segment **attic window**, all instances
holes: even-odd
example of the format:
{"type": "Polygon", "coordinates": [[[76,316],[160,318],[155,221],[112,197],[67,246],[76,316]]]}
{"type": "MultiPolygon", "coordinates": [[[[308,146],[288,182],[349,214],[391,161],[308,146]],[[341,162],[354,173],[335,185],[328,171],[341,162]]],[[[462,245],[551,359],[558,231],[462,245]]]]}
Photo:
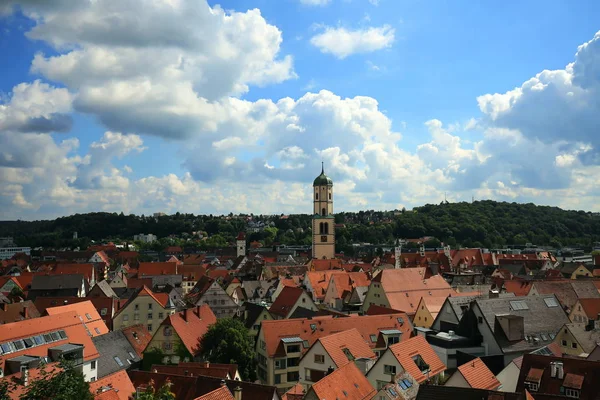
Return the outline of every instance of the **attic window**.
{"type": "Polygon", "coordinates": [[[92,318],[90,314],[88,313],[85,314],[87,319],[90,320],[92,320],[92,318]]]}
{"type": "Polygon", "coordinates": [[[117,364],[121,367],[125,366],[124,365],[120,358],[117,356],[115,356],[113,357],[117,364]]]}
{"type": "Polygon", "coordinates": [[[377,336],[375,334],[371,334],[370,337],[371,340],[374,344],[377,340],[377,336]]]}
{"type": "Polygon", "coordinates": [[[544,298],[544,302],[546,303],[547,307],[551,308],[552,307],[558,307],[558,303],[554,297],[547,297],[549,298],[544,298]]]}
{"type": "Polygon", "coordinates": [[[101,333],[98,327],[93,328],[95,329],[96,334],[99,334],[97,335],[101,334],[101,333]]]}
{"type": "Polygon", "coordinates": [[[134,354],[133,353],[129,351],[128,353],[131,358],[134,359],[136,358],[134,354]]]}
{"type": "Polygon", "coordinates": [[[308,340],[304,340],[303,342],[303,346],[304,348],[308,348],[310,347],[309,342],[308,340]]]}
{"type": "Polygon", "coordinates": [[[310,324],[310,327],[312,331],[315,331],[317,328],[316,324],[310,324]]]}
{"type": "Polygon", "coordinates": [[[398,317],[397,319],[398,323],[402,326],[404,323],[404,321],[402,317],[398,317]]]}
{"type": "Polygon", "coordinates": [[[528,310],[529,308],[526,302],[524,301],[510,301],[510,305],[511,307],[514,311],[521,310],[528,310]]]}

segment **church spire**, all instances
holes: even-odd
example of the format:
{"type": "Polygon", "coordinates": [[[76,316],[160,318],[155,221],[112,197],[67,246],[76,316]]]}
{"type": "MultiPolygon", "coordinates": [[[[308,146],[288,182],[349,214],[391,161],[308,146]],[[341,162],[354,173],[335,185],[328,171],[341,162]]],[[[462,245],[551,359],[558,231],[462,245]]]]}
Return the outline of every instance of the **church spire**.
{"type": "Polygon", "coordinates": [[[322,170],[321,174],[324,174],[324,163],[322,160],[322,170]]]}

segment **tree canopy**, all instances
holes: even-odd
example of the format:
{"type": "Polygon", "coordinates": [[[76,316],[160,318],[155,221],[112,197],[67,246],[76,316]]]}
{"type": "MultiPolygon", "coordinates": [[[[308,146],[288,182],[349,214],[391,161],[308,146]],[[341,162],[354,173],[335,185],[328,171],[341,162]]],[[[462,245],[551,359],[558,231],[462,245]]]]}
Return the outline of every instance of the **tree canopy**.
{"type": "Polygon", "coordinates": [[[241,375],[242,379],[253,381],[256,379],[256,370],[254,344],[252,339],[247,329],[240,320],[229,318],[222,318],[212,325],[204,336],[200,340],[201,357],[211,362],[218,363],[233,364],[237,364],[241,375]]]}

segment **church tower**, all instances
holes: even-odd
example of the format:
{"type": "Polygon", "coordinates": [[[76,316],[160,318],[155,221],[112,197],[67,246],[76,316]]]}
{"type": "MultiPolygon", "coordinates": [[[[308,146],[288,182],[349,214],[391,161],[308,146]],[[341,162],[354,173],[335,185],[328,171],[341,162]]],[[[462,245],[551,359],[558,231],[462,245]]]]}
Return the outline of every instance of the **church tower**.
{"type": "Polygon", "coordinates": [[[314,181],[313,186],[313,209],[312,238],[312,257],[318,259],[333,259],[335,256],[335,235],[334,228],[335,222],[333,214],[333,181],[325,175],[323,165],[322,172],[314,181]]]}

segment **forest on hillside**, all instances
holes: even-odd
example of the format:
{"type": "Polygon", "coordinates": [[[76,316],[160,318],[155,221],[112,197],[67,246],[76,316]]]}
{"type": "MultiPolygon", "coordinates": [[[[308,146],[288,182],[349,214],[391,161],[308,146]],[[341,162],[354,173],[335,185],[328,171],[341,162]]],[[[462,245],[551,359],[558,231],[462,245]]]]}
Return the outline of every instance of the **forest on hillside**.
{"type": "MultiPolygon", "coordinates": [[[[432,236],[452,246],[499,248],[505,245],[523,245],[530,243],[557,247],[568,246],[579,246],[590,248],[594,242],[600,241],[600,215],[583,211],[569,211],[554,207],[491,201],[429,204],[409,210],[344,212],[336,214],[336,239],[338,251],[349,250],[352,243],[392,244],[398,238],[417,238],[425,236],[432,236]]],[[[289,244],[311,244],[311,215],[237,215],[219,216],[176,213],[172,215],[158,217],[118,213],[87,213],[41,221],[0,221],[0,237],[12,236],[18,245],[54,247],[86,247],[93,240],[131,241],[135,234],[152,233],[162,239],[153,245],[156,249],[169,244],[205,248],[224,246],[232,242],[239,232],[246,230],[248,221],[263,222],[266,227],[263,231],[248,234],[248,240],[258,240],[269,246],[274,243],[289,244]],[[78,239],[73,239],[73,232],[78,232],[78,239]],[[201,241],[194,233],[203,235],[201,241]]]]}

